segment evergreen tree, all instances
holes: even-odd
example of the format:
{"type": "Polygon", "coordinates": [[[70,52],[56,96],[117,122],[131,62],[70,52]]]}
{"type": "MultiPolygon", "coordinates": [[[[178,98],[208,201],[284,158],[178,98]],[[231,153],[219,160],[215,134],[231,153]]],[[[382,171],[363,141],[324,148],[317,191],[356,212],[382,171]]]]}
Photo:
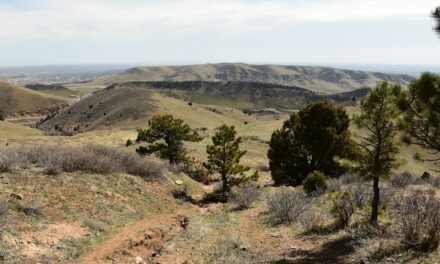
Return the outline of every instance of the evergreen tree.
{"type": "Polygon", "coordinates": [[[248,171],[249,167],[240,164],[240,160],[246,153],[246,151],[242,151],[239,146],[241,142],[241,138],[237,136],[234,126],[222,125],[217,132],[212,138],[212,145],[208,145],[206,150],[208,155],[208,161],[204,166],[212,173],[216,172],[220,174],[222,182],[221,192],[224,199],[227,193],[229,192],[232,186],[238,184],[242,179],[234,177],[238,174],[243,176],[243,172],[248,171]]]}
{"type": "MultiPolygon", "coordinates": [[[[415,80],[409,85],[409,89],[399,101],[399,108],[403,111],[404,116],[400,124],[405,133],[403,140],[407,143],[410,144],[418,145],[428,150],[433,154],[438,156],[440,152],[440,75],[429,73],[424,73],[419,79],[415,80]]],[[[422,157],[420,158],[423,159],[436,162],[440,161],[440,157],[427,159],[422,157]]]]}
{"type": "Polygon", "coordinates": [[[177,164],[185,160],[187,153],[187,151],[183,141],[197,142],[202,140],[202,138],[196,131],[192,131],[191,128],[180,119],[175,119],[170,115],[165,115],[161,116],[154,116],[149,122],[149,128],[146,130],[138,130],[137,142],[148,142],[150,145],[146,147],[141,146],[136,151],[139,155],[154,154],[163,159],[167,159],[172,164],[177,164]]]}
{"type": "Polygon", "coordinates": [[[334,107],[331,103],[325,102],[320,102],[308,106],[298,113],[293,113],[289,120],[285,121],[283,127],[273,133],[269,145],[268,157],[272,177],[276,184],[300,185],[308,174],[314,171],[320,171],[329,176],[338,176],[341,172],[341,168],[334,157],[347,157],[352,151],[353,142],[350,139],[350,134],[348,130],[350,120],[344,109],[334,107]]]}
{"type": "Polygon", "coordinates": [[[370,93],[361,103],[361,113],[354,117],[355,124],[366,133],[363,135],[359,135],[360,140],[358,143],[361,151],[360,160],[360,170],[363,176],[367,179],[373,180],[373,190],[372,209],[370,219],[371,224],[377,224],[380,193],[379,182],[381,178],[389,178],[392,169],[397,168],[399,164],[396,159],[399,150],[395,142],[395,138],[397,131],[397,119],[399,115],[399,110],[396,105],[396,99],[401,95],[401,89],[399,85],[390,86],[387,82],[383,82],[374,88],[370,93]]]}
{"type": "Polygon", "coordinates": [[[440,7],[437,7],[433,12],[432,14],[434,18],[436,21],[436,27],[435,25],[434,29],[440,36],[440,7]]]}

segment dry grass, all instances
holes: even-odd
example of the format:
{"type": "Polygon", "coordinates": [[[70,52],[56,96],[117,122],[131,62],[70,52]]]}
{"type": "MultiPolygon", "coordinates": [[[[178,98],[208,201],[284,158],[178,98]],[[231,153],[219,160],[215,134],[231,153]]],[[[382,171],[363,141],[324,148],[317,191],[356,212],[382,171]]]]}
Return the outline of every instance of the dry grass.
{"type": "Polygon", "coordinates": [[[12,170],[17,167],[27,168],[32,165],[36,165],[38,167],[42,167],[47,175],[55,175],[63,172],[71,172],[82,171],[96,173],[126,173],[147,178],[160,177],[164,174],[165,167],[163,163],[153,158],[143,158],[133,153],[110,147],[94,145],[78,147],[64,146],[51,146],[40,145],[36,146],[10,149],[0,151],[0,168],[3,172],[12,170]]]}

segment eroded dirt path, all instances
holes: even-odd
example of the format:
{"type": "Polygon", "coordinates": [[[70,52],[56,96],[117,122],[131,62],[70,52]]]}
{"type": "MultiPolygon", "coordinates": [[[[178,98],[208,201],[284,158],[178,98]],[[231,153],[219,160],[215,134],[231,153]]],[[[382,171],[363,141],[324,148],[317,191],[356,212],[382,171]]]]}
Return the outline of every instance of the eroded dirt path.
{"type": "Polygon", "coordinates": [[[181,221],[185,216],[190,215],[198,209],[195,205],[191,207],[181,210],[171,214],[157,215],[146,218],[124,228],[109,239],[99,245],[75,263],[79,264],[102,263],[136,263],[136,257],[139,257],[146,262],[160,251],[166,241],[182,230],[181,221]]]}

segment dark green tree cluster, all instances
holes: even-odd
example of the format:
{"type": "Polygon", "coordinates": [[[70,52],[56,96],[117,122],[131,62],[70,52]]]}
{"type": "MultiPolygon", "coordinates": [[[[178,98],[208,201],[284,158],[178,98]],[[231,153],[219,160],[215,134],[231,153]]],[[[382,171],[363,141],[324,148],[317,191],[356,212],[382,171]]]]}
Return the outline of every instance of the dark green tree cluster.
{"type": "Polygon", "coordinates": [[[203,138],[195,131],[191,130],[191,128],[180,119],[176,119],[169,115],[164,115],[162,116],[154,116],[149,122],[149,128],[145,130],[138,130],[137,142],[146,142],[150,144],[146,147],[142,146],[137,148],[136,152],[141,155],[154,154],[163,159],[167,159],[172,164],[177,164],[185,160],[187,155],[187,151],[185,146],[184,141],[195,142],[200,142],[203,138]]]}
{"type": "Polygon", "coordinates": [[[292,114],[290,118],[286,121],[281,129],[275,131],[272,135],[269,145],[268,155],[270,168],[273,180],[277,184],[301,185],[306,176],[313,171],[318,171],[330,176],[338,176],[341,172],[341,167],[336,160],[336,157],[346,157],[353,153],[352,149],[353,143],[350,139],[350,134],[348,130],[350,120],[346,112],[343,108],[334,107],[330,102],[320,102],[308,106],[304,109],[297,113],[292,114]]]}

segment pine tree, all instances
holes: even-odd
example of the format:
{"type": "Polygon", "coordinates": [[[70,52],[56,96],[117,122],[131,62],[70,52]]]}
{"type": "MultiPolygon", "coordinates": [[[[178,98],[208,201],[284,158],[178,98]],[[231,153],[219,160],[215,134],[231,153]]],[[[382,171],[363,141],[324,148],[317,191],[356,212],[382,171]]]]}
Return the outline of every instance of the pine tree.
{"type": "Polygon", "coordinates": [[[175,119],[170,115],[164,115],[162,116],[154,116],[149,122],[149,128],[146,130],[138,130],[137,142],[148,142],[150,145],[146,147],[141,146],[136,151],[139,155],[154,154],[163,159],[167,159],[172,164],[177,164],[185,160],[187,155],[187,151],[183,141],[198,142],[202,140],[202,138],[196,131],[192,131],[191,128],[180,119],[175,119]]]}
{"type": "Polygon", "coordinates": [[[247,152],[240,150],[241,137],[237,137],[237,133],[234,126],[222,125],[217,132],[212,138],[212,145],[208,145],[206,150],[208,155],[208,161],[204,166],[212,173],[216,172],[220,174],[222,183],[221,193],[224,199],[232,186],[237,184],[244,178],[235,178],[236,174],[243,175],[243,172],[248,171],[249,167],[240,164],[240,160],[247,152]]]}
{"type": "Polygon", "coordinates": [[[361,113],[354,117],[355,124],[365,132],[365,135],[357,135],[361,139],[358,143],[361,149],[360,162],[360,170],[363,176],[367,179],[373,180],[373,189],[372,210],[370,220],[371,224],[377,224],[380,193],[379,180],[385,178],[389,178],[392,169],[397,168],[399,164],[396,159],[399,149],[395,142],[395,137],[398,131],[397,124],[397,119],[399,115],[399,110],[396,104],[396,99],[401,95],[401,89],[399,85],[391,86],[386,82],[383,82],[374,88],[370,93],[361,103],[361,113]]]}
{"type": "Polygon", "coordinates": [[[419,79],[415,80],[409,85],[409,89],[399,101],[399,106],[404,114],[400,124],[401,129],[406,133],[403,139],[405,143],[417,145],[426,149],[435,156],[430,158],[420,157],[423,160],[436,162],[440,161],[440,156],[437,154],[440,153],[440,75],[429,73],[424,73],[419,79]]]}

